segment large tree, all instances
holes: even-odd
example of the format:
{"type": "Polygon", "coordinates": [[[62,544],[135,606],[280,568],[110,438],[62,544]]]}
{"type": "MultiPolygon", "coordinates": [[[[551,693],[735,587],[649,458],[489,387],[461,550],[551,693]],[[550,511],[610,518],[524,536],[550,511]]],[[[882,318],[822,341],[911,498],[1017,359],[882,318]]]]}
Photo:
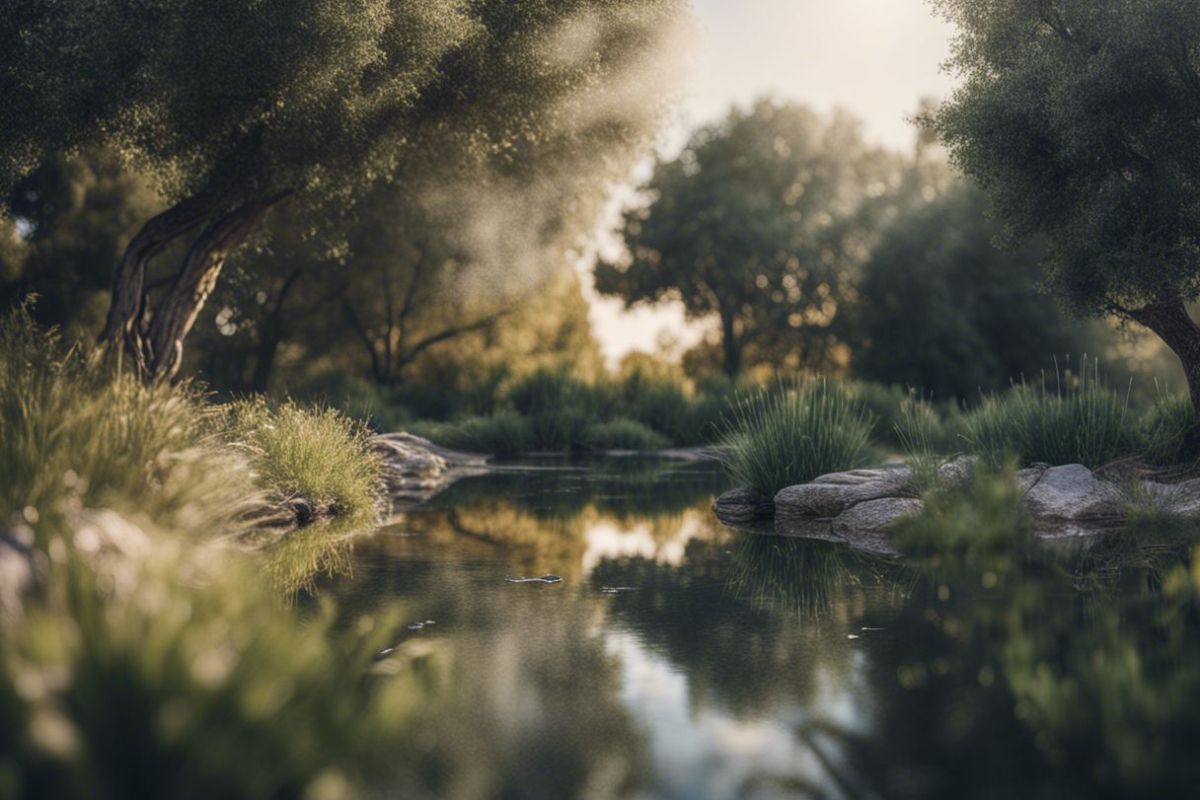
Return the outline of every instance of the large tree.
{"type": "Polygon", "coordinates": [[[1035,245],[1003,250],[993,246],[999,226],[986,216],[987,202],[977,188],[962,184],[931,203],[910,209],[889,226],[864,266],[860,283],[854,361],[855,373],[864,379],[913,387],[939,398],[971,400],[982,391],[1000,390],[1025,375],[1034,378],[1042,368],[1053,368],[1053,358],[1096,352],[1088,326],[1070,319],[1053,298],[1038,291],[1040,248],[1035,245]]]}
{"type": "Polygon", "coordinates": [[[6,6],[0,30],[0,193],[53,154],[99,144],[112,147],[156,181],[172,205],[146,221],[117,262],[104,339],[122,345],[147,376],[171,377],[179,368],[183,342],[231,253],[252,234],[268,210],[285,199],[297,206],[353,196],[354,189],[414,161],[441,158],[468,172],[474,165],[518,173],[547,151],[575,153],[581,165],[579,180],[595,183],[620,172],[631,145],[643,140],[656,116],[656,76],[646,70],[683,6],[679,0],[356,0],[207,0],[63,3],[19,0],[6,6]],[[148,291],[147,265],[177,240],[188,240],[168,286],[156,294],[148,291]]]}
{"type": "Polygon", "coordinates": [[[598,264],[594,275],[599,292],[620,297],[629,305],[681,299],[690,318],[715,320],[719,325],[722,369],[732,377],[743,368],[748,351],[776,363],[791,358],[801,366],[824,367],[838,343],[845,304],[852,302],[855,271],[868,252],[883,219],[896,212],[896,198],[918,173],[900,156],[866,144],[857,121],[841,113],[826,119],[805,108],[762,100],[746,111],[735,109],[724,121],[698,131],[678,157],[659,163],[645,189],[649,203],[626,212],[623,229],[628,255],[623,262],[598,264]]]}
{"type": "Polygon", "coordinates": [[[935,6],[960,27],[951,64],[963,84],[935,116],[936,126],[956,162],[992,196],[998,215],[1018,239],[1043,232],[1050,242],[1045,283],[1079,311],[1094,315],[1114,315],[1152,329],[1181,359],[1195,407],[1200,408],[1200,331],[1186,307],[1200,296],[1200,61],[1200,0],[935,0],[935,6]]]}

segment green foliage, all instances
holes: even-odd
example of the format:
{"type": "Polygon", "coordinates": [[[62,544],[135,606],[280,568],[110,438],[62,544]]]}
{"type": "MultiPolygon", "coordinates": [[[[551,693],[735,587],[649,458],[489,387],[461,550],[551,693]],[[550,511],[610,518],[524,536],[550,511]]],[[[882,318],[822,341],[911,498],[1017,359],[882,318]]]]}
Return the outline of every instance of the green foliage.
{"type": "Polygon", "coordinates": [[[1060,376],[1054,385],[1018,385],[1005,394],[986,396],[980,406],[965,416],[962,423],[967,448],[996,464],[1012,456],[1022,464],[1038,462],[1058,465],[1078,462],[1093,469],[1119,458],[1144,453],[1147,444],[1136,415],[1130,410],[1127,399],[1103,386],[1095,367],[1089,376],[1086,365],[1079,376],[1060,376]]]}
{"type": "Polygon", "coordinates": [[[897,525],[896,544],[905,553],[966,554],[985,554],[1009,551],[1025,530],[1022,514],[1022,496],[1015,474],[1015,466],[1009,462],[974,470],[970,479],[964,486],[935,488],[925,493],[923,509],[918,515],[901,520],[897,525]]]}
{"type": "Polygon", "coordinates": [[[932,406],[921,398],[911,394],[901,404],[898,418],[894,425],[895,436],[902,447],[912,474],[913,485],[919,492],[932,488],[936,481],[938,468],[941,463],[941,454],[946,436],[944,424],[932,406]]]}
{"type": "Polygon", "coordinates": [[[365,427],[332,409],[306,409],[290,401],[273,408],[260,399],[235,403],[228,408],[230,444],[247,453],[259,485],[284,496],[301,496],[337,522],[339,529],[350,531],[367,529],[374,523],[380,487],[379,462],[368,452],[365,427]]]}
{"type": "Polygon", "coordinates": [[[109,507],[201,533],[226,529],[254,485],[243,458],[221,445],[217,415],[188,387],[145,386],[130,375],[116,375],[79,349],[65,349],[54,333],[34,325],[23,309],[0,317],[0,512],[6,520],[15,512],[49,521],[63,514],[65,505],[79,503],[91,508],[109,507]]]}
{"type": "Polygon", "coordinates": [[[1038,374],[1055,354],[1097,350],[1088,339],[1085,323],[1070,320],[1054,299],[1037,291],[1041,254],[1035,246],[1009,251],[997,249],[993,243],[1002,229],[987,217],[986,201],[980,191],[962,184],[931,203],[912,208],[890,225],[864,266],[859,288],[861,301],[858,311],[861,343],[856,343],[853,360],[856,373],[865,380],[916,387],[941,401],[972,400],[980,393],[1003,390],[1011,379],[1038,374]]]}
{"type": "Polygon", "coordinates": [[[0,684],[27,687],[0,700],[0,769],[5,797],[118,798],[141,796],[175,798],[295,796],[332,789],[348,795],[353,785],[381,773],[404,736],[416,693],[403,679],[369,679],[374,653],[389,642],[389,617],[365,618],[351,630],[336,630],[331,606],[307,621],[282,605],[243,557],[223,550],[212,563],[184,566],[201,580],[180,581],[177,557],[121,564],[129,584],[115,596],[83,563],[54,564],[47,600],[34,605],[19,626],[0,635],[0,684]]]}
{"type": "Polygon", "coordinates": [[[727,472],[737,485],[751,488],[769,497],[786,486],[807,482],[823,474],[850,469],[862,465],[872,426],[871,416],[856,404],[845,389],[823,380],[798,380],[735,402],[724,425],[722,460],[727,472]]]}
{"type": "Polygon", "coordinates": [[[530,449],[533,438],[532,426],[527,419],[511,411],[500,411],[486,417],[471,417],[454,424],[440,424],[424,429],[418,427],[413,430],[420,435],[426,435],[438,443],[451,448],[470,452],[483,453],[504,457],[521,455],[530,449]]]}
{"type": "Polygon", "coordinates": [[[1200,383],[1200,332],[1183,305],[1200,296],[1200,169],[1194,157],[1197,142],[1195,122],[1200,113],[1200,5],[1194,0],[1056,0],[1052,3],[1010,1],[984,4],[969,0],[935,0],[940,11],[960,29],[950,63],[962,85],[936,115],[935,123],[955,162],[987,191],[1006,229],[1020,238],[1043,233],[1050,239],[1045,284],[1079,310],[1096,315],[1116,314],[1154,329],[1181,358],[1193,389],[1200,383]]]}
{"type": "Polygon", "coordinates": [[[1200,458],[1197,447],[1200,442],[1197,436],[1199,430],[1196,412],[1189,398],[1181,395],[1160,394],[1142,420],[1143,431],[1148,444],[1147,461],[1154,465],[1170,466],[1196,463],[1200,458]]]}
{"type": "Polygon", "coordinates": [[[589,448],[599,450],[620,450],[651,451],[664,449],[670,445],[670,440],[639,422],[625,418],[617,418],[609,421],[589,425],[584,433],[583,442],[589,448]]]}
{"type": "Polygon", "coordinates": [[[851,279],[889,207],[917,195],[926,177],[910,171],[900,187],[895,177],[905,170],[900,156],[867,146],[854,119],[840,113],[827,121],[806,108],[762,100],[746,111],[735,109],[723,122],[698,131],[678,158],[658,164],[646,188],[651,205],[627,212],[623,226],[630,263],[598,265],[594,276],[600,293],[621,297],[628,306],[679,297],[691,318],[718,320],[721,333],[721,369],[734,377],[749,359],[817,368],[835,361],[851,279]]]}

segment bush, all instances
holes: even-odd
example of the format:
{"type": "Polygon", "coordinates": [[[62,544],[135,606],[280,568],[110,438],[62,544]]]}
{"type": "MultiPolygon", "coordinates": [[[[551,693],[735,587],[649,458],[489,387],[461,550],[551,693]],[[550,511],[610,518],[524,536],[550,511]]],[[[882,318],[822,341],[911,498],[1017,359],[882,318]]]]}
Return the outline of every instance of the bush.
{"type": "Polygon", "coordinates": [[[869,414],[855,404],[846,390],[821,380],[782,384],[774,391],[763,391],[734,403],[724,424],[723,441],[725,452],[722,459],[728,473],[737,484],[770,496],[786,486],[802,483],[826,473],[850,469],[862,465],[873,421],[869,414]]]}
{"type": "Polygon", "coordinates": [[[1200,428],[1192,403],[1186,395],[1160,395],[1141,423],[1147,444],[1147,462],[1161,466],[1195,464],[1200,458],[1200,454],[1197,450],[1200,428]]]}
{"type": "Polygon", "coordinates": [[[512,411],[501,411],[487,417],[472,417],[455,424],[436,426],[426,431],[434,441],[450,448],[505,457],[517,456],[528,451],[534,439],[532,427],[529,421],[512,411]]]}
{"type": "Polygon", "coordinates": [[[1015,457],[1022,464],[1040,462],[1058,465],[1077,462],[1094,469],[1118,458],[1144,453],[1147,444],[1137,419],[1129,410],[1127,399],[1105,388],[1094,371],[1090,376],[1085,372],[1074,382],[1059,380],[1053,388],[1020,385],[1005,394],[986,396],[980,406],[963,418],[964,437],[969,449],[997,465],[1009,457],[1015,457]]]}
{"type": "Polygon", "coordinates": [[[896,544],[905,553],[987,553],[1007,550],[1017,541],[1025,528],[1022,507],[1022,497],[1012,461],[995,467],[984,466],[974,471],[969,482],[964,486],[934,489],[924,495],[925,506],[919,515],[899,521],[896,530],[896,544]]]}
{"type": "Polygon", "coordinates": [[[667,448],[671,443],[667,438],[637,421],[623,418],[619,418],[606,422],[589,425],[584,434],[584,443],[592,449],[607,450],[621,450],[652,451],[667,448]]]}

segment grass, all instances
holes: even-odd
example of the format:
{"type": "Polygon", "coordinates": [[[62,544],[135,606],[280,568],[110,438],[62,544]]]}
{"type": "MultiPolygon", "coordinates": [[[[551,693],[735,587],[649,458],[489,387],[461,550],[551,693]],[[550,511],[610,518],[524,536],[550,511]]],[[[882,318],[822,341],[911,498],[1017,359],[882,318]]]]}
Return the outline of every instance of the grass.
{"type": "Polygon", "coordinates": [[[735,402],[724,425],[722,443],[724,448],[723,463],[734,483],[770,496],[786,486],[807,482],[823,474],[862,466],[873,422],[869,414],[859,407],[844,388],[821,380],[797,380],[735,402]]]}
{"type": "Polygon", "coordinates": [[[945,438],[945,427],[940,417],[931,405],[918,396],[910,394],[901,404],[893,426],[895,439],[902,447],[911,471],[913,487],[919,492],[932,488],[936,482],[938,468],[942,461],[940,451],[945,438]]]}
{"type": "Polygon", "coordinates": [[[1058,375],[1052,387],[1045,379],[1040,386],[1019,385],[1003,395],[990,395],[963,419],[964,437],[970,450],[996,465],[1011,457],[1023,464],[1039,462],[1056,465],[1078,463],[1093,469],[1119,458],[1146,453],[1149,445],[1136,415],[1130,410],[1127,396],[1119,395],[1104,386],[1094,364],[1090,375],[1086,365],[1078,376],[1058,375]]]}
{"type": "Polygon", "coordinates": [[[330,408],[307,409],[289,401],[273,408],[261,400],[244,400],[228,406],[227,435],[232,446],[247,453],[258,484],[285,496],[304,497],[319,515],[337,523],[342,529],[361,530],[374,525],[378,498],[381,491],[379,464],[367,449],[367,428],[330,408]]]}

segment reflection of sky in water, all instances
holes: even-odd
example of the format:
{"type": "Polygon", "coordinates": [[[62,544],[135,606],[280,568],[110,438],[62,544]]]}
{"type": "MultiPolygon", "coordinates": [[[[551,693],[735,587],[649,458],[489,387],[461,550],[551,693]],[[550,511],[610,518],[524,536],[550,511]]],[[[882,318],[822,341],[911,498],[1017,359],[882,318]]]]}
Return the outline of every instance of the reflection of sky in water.
{"type": "Polygon", "coordinates": [[[813,716],[853,724],[852,707],[841,679],[827,673],[820,676],[819,700],[808,708],[791,705],[775,709],[771,715],[737,719],[718,707],[693,701],[686,676],[662,658],[647,650],[634,634],[614,631],[606,636],[607,650],[621,661],[621,700],[649,737],[655,779],[647,791],[652,796],[666,798],[772,797],[772,788],[764,786],[758,793],[745,791],[757,779],[769,776],[783,779],[800,778],[818,786],[828,780],[819,761],[795,738],[794,728],[813,716]]]}
{"type": "Polygon", "coordinates": [[[582,567],[584,575],[590,575],[595,567],[604,560],[640,558],[662,565],[677,566],[682,563],[688,541],[710,533],[697,512],[689,512],[683,518],[675,533],[665,540],[655,541],[649,523],[639,523],[623,526],[609,520],[602,520],[586,525],[583,535],[587,546],[582,557],[582,567]]]}

